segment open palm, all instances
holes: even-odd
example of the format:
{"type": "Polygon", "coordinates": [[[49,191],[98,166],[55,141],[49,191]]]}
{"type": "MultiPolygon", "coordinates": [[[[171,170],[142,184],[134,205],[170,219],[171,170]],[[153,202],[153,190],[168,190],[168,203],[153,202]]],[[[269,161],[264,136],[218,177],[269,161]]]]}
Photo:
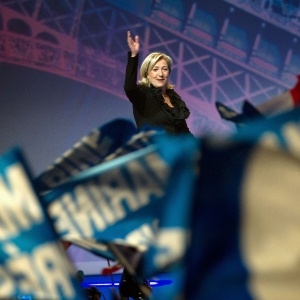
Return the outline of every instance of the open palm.
{"type": "Polygon", "coordinates": [[[127,34],[127,39],[128,45],[132,54],[133,56],[134,54],[134,56],[138,54],[140,46],[139,39],[140,38],[136,35],[134,39],[132,39],[130,31],[128,31],[127,34]]]}

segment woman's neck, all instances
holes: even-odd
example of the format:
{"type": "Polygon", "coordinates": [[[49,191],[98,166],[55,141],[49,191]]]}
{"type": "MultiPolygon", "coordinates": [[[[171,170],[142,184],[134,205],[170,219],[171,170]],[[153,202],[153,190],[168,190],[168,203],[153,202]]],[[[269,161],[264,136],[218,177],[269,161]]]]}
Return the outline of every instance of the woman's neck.
{"type": "Polygon", "coordinates": [[[174,107],[172,103],[171,102],[170,97],[165,93],[167,92],[163,93],[162,92],[163,99],[164,97],[164,102],[169,106],[173,108],[174,107]]]}
{"type": "Polygon", "coordinates": [[[167,90],[164,86],[162,89],[162,95],[163,97],[167,96],[167,90]]]}

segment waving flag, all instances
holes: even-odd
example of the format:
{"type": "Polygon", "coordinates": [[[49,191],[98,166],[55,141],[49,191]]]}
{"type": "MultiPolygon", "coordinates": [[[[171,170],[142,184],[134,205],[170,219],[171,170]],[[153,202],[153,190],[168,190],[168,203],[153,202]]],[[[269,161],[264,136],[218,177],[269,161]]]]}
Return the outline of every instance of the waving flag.
{"type": "Polygon", "coordinates": [[[0,299],[12,299],[24,296],[29,296],[35,299],[84,299],[85,297],[79,284],[76,279],[74,270],[59,242],[57,235],[34,190],[27,167],[20,151],[15,149],[0,157],[0,270],[0,299]]]}
{"type": "Polygon", "coordinates": [[[272,119],[250,124],[233,137],[224,139],[208,139],[203,141],[201,149],[202,154],[200,166],[201,172],[197,182],[196,194],[192,210],[192,242],[186,257],[186,272],[185,299],[191,300],[195,299],[208,300],[213,299],[292,300],[300,298],[300,234],[300,110],[296,109],[272,119]]]}
{"type": "MultiPolygon", "coordinates": [[[[188,236],[190,207],[196,173],[196,164],[198,157],[198,149],[197,142],[192,136],[184,136],[177,138],[165,135],[159,135],[151,145],[118,157],[82,172],[74,176],[66,183],[46,193],[43,197],[48,206],[48,212],[60,237],[76,244],[92,241],[100,243],[111,242],[135,247],[140,251],[149,254],[147,261],[143,266],[143,274],[150,274],[160,270],[182,258],[185,251],[188,236]]],[[[92,249],[96,252],[103,254],[100,249],[92,249]]]]}
{"type": "Polygon", "coordinates": [[[124,119],[116,119],[94,130],[75,144],[72,148],[68,150],[60,157],[45,171],[37,177],[35,181],[40,191],[49,190],[68,180],[72,176],[82,171],[98,164],[104,161],[108,155],[115,153],[117,149],[125,144],[133,135],[138,133],[132,122],[124,119]]]}
{"type": "MultiPolygon", "coordinates": [[[[126,154],[145,147],[153,143],[152,138],[161,132],[145,127],[143,131],[138,132],[132,122],[125,119],[116,119],[94,130],[75,144],[72,148],[68,150],[41,174],[35,180],[35,184],[38,186],[40,194],[48,191],[71,179],[75,175],[94,166],[99,165],[104,162],[109,161],[126,154]]],[[[104,257],[110,259],[115,259],[114,255],[108,249],[106,245],[90,238],[76,239],[76,244],[81,247],[96,254],[100,254],[104,257]]]]}

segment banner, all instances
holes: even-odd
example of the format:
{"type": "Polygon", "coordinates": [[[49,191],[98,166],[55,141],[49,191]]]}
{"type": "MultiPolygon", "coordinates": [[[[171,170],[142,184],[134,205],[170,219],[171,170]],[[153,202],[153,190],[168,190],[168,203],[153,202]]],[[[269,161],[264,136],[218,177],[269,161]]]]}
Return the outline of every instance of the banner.
{"type": "Polygon", "coordinates": [[[210,138],[202,141],[200,166],[201,172],[196,184],[197,188],[192,210],[192,241],[186,256],[185,299],[192,300],[230,299],[275,300],[297,300],[300,295],[300,274],[299,270],[300,250],[300,183],[300,111],[297,109],[271,119],[250,124],[230,138],[210,138]]]}
{"type": "Polygon", "coordinates": [[[67,258],[56,233],[48,217],[40,203],[39,198],[34,190],[29,172],[21,153],[17,148],[0,157],[0,270],[0,299],[12,299],[27,296],[36,299],[85,299],[82,289],[77,281],[73,267],[67,258]]]}
{"type": "Polygon", "coordinates": [[[116,119],[100,127],[95,129],[90,133],[84,137],[71,148],[68,150],[51,165],[48,169],[38,176],[35,180],[40,192],[51,189],[68,180],[72,176],[84,170],[101,163],[111,154],[116,152],[117,149],[125,144],[134,134],[138,133],[133,123],[124,119],[116,119]]]}
{"type": "MultiPolygon", "coordinates": [[[[138,132],[131,121],[124,119],[117,119],[103,125],[96,129],[76,143],[72,148],[68,150],[60,157],[45,171],[35,179],[35,183],[38,187],[41,194],[56,187],[72,178],[72,176],[106,161],[110,161],[125,154],[135,151],[153,143],[153,137],[159,134],[161,131],[145,127],[143,131],[138,132]]],[[[79,239],[71,241],[75,244],[89,251],[109,259],[115,259],[114,255],[108,250],[106,245],[90,238],[88,239],[79,239]]]]}
{"type": "MultiPolygon", "coordinates": [[[[164,269],[183,257],[189,238],[190,207],[197,171],[196,167],[199,157],[197,140],[191,136],[174,137],[164,134],[153,137],[153,144],[115,158],[83,171],[72,177],[65,183],[43,195],[43,200],[47,206],[48,212],[60,237],[79,245],[84,245],[85,241],[90,242],[102,243],[113,242],[117,244],[133,247],[145,254],[145,261],[143,265],[143,275],[153,274],[164,269]]],[[[92,251],[106,257],[107,252],[91,247],[92,251]]]]}

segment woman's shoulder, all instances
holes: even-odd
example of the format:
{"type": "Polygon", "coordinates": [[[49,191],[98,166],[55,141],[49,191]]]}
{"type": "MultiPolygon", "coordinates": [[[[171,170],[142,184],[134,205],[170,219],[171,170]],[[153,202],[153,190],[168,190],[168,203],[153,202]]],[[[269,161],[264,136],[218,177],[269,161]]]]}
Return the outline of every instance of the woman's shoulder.
{"type": "Polygon", "coordinates": [[[179,94],[173,89],[168,89],[168,93],[170,97],[175,99],[179,101],[183,101],[184,102],[179,94]]]}

